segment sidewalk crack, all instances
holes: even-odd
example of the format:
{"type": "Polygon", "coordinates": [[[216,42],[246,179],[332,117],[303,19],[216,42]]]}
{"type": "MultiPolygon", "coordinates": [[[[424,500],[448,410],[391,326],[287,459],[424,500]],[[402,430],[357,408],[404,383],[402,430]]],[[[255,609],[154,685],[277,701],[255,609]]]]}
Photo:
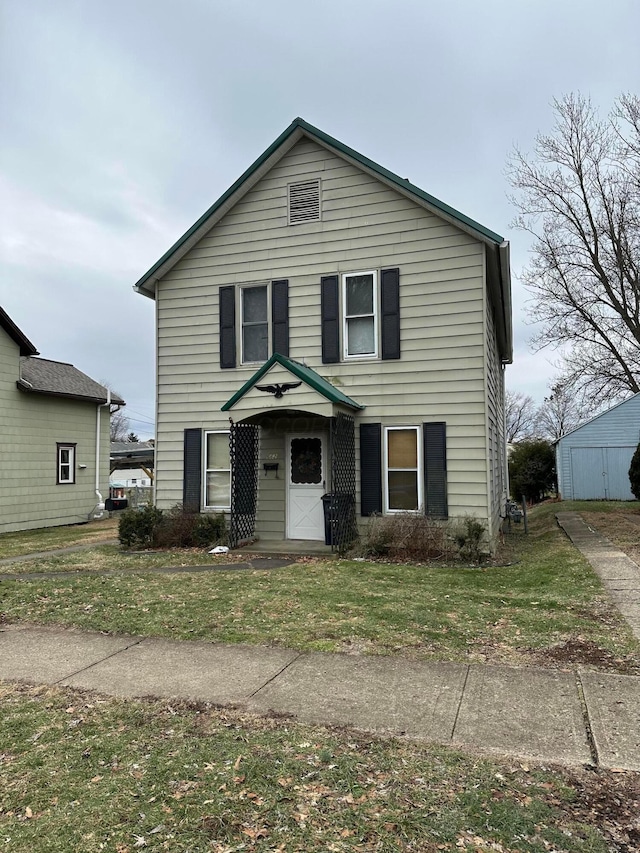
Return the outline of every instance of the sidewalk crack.
{"type": "Polygon", "coordinates": [[[295,662],[301,657],[303,653],[299,652],[295,657],[283,666],[270,678],[263,684],[255,690],[250,694],[249,693],[248,699],[252,699],[258,693],[275,680],[295,662]]]}
{"type": "Polygon", "coordinates": [[[66,675],[53,683],[54,686],[60,684],[65,681],[91,669],[96,666],[103,663],[107,660],[116,656],[142,643],[145,638],[141,638],[124,647],[115,651],[101,659],[81,668],[76,671],[66,675]]]}
{"type": "Polygon", "coordinates": [[[584,723],[586,736],[590,751],[593,765],[597,767],[600,765],[598,753],[589,715],[584,689],[579,670],[575,670],[576,685],[578,694],[584,723]]]}
{"type": "Polygon", "coordinates": [[[461,691],[458,705],[452,727],[450,737],[450,742],[453,742],[454,735],[457,725],[466,689],[467,683],[469,677],[471,666],[469,663],[466,668],[466,672],[463,686],[461,691]]]}

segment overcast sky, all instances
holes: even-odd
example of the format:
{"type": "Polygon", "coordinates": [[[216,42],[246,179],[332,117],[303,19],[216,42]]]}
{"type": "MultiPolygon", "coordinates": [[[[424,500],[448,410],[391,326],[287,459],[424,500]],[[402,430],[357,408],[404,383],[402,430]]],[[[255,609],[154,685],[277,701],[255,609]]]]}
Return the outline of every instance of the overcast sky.
{"type": "Polygon", "coordinates": [[[590,96],[605,115],[621,92],[640,90],[639,0],[461,0],[315,0],[314,4],[275,0],[0,0],[0,304],[45,357],[70,362],[99,381],[107,382],[125,398],[132,426],[143,438],[154,434],[154,302],[134,293],[131,286],[298,115],[512,241],[515,360],[507,375],[507,386],[542,400],[553,372],[553,353],[532,354],[527,347],[526,298],[517,275],[527,261],[528,237],[514,230],[504,164],[514,144],[531,151],[536,133],[552,128],[551,99],[576,90],[590,96]]]}

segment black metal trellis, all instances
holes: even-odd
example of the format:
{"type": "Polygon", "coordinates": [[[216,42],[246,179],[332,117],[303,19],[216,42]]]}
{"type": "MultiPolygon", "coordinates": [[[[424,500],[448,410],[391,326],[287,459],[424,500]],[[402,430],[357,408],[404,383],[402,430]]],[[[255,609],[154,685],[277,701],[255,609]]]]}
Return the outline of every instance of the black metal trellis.
{"type": "Polygon", "coordinates": [[[355,428],[354,417],[341,413],[331,419],[331,453],[332,491],[329,496],[328,505],[332,551],[342,551],[357,538],[357,529],[355,511],[356,478],[355,473],[355,428]]]}
{"type": "Polygon", "coordinates": [[[232,423],[230,431],[231,497],[231,504],[229,534],[230,545],[233,549],[241,543],[249,541],[254,538],[257,506],[259,427],[254,425],[232,423]]]}

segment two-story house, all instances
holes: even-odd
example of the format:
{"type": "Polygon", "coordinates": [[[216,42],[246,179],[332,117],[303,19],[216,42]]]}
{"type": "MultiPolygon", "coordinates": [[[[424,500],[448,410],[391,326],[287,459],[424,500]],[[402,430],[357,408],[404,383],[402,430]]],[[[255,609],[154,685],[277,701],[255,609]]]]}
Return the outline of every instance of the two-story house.
{"type": "Polygon", "coordinates": [[[424,513],[439,520],[471,514],[485,521],[489,537],[496,537],[506,494],[504,423],[504,367],[512,359],[509,247],[502,237],[298,118],[284,132],[136,284],[137,291],[157,301],[157,398],[156,503],[164,509],[181,502],[193,511],[230,513],[232,540],[324,540],[323,495],[332,520],[332,535],[339,544],[353,536],[355,525],[374,513],[424,513]]]}

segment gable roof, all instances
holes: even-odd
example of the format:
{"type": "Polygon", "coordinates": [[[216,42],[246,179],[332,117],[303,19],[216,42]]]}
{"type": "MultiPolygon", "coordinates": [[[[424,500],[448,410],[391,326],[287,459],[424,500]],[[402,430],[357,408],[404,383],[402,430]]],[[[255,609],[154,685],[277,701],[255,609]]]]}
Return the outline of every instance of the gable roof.
{"type": "Polygon", "coordinates": [[[593,423],[601,418],[608,415],[613,411],[628,404],[634,399],[640,402],[640,392],[638,392],[625,399],[615,404],[609,408],[595,415],[572,429],[553,441],[551,445],[556,445],[563,441],[563,440],[593,423]]]}
{"type": "Polygon", "coordinates": [[[303,137],[307,137],[382,181],[436,215],[444,219],[484,243],[488,248],[488,285],[496,311],[498,341],[503,362],[512,362],[511,291],[508,242],[501,236],[382,166],[298,117],[289,126],[219,198],[134,285],[135,291],[154,299],[156,283],[245,195],[303,137]]]}
{"type": "Polygon", "coordinates": [[[28,357],[23,360],[21,366],[21,378],[17,382],[17,386],[21,391],[84,400],[104,404],[109,399],[113,404],[124,405],[124,400],[114,393],[108,398],[109,391],[104,387],[70,364],[45,359],[28,357]]]}
{"type": "Polygon", "coordinates": [[[345,406],[355,410],[361,410],[366,407],[344,394],[327,380],[309,367],[286,357],[278,353],[274,353],[268,360],[221,408],[222,412],[230,410],[275,364],[279,364],[324,397],[330,402],[345,406]]]}
{"type": "Polygon", "coordinates": [[[36,348],[15,324],[4,310],[0,306],[0,326],[14,341],[20,347],[20,356],[26,356],[39,355],[36,348]]]}

